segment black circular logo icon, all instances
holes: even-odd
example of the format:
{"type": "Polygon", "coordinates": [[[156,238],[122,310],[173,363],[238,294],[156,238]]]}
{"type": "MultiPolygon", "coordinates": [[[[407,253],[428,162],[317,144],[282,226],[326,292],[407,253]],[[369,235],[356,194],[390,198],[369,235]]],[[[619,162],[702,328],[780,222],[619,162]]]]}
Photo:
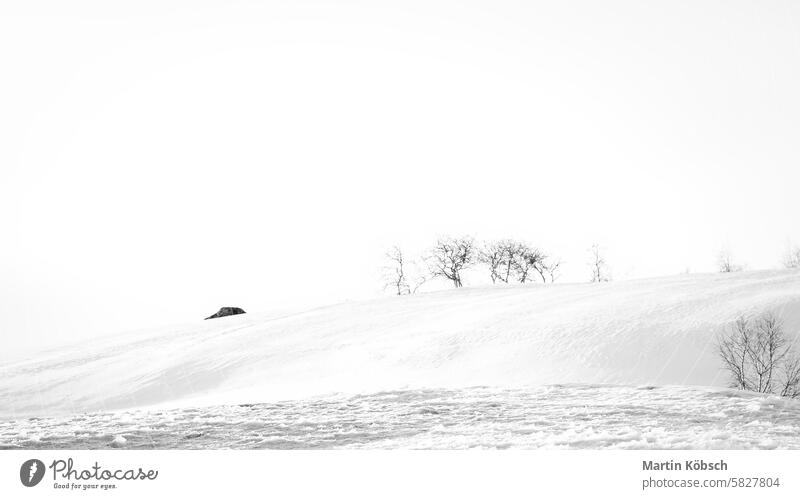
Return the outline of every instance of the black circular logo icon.
{"type": "Polygon", "coordinates": [[[45,474],[45,466],[43,462],[37,459],[30,459],[22,464],[20,471],[20,479],[23,485],[27,487],[33,487],[40,483],[45,474]]]}

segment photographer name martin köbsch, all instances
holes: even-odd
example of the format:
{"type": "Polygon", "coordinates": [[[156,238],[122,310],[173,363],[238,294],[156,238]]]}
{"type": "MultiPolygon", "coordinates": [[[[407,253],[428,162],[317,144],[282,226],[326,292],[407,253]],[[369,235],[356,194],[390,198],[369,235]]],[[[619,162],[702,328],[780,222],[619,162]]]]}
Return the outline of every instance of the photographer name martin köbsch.
{"type": "Polygon", "coordinates": [[[642,462],[642,469],[645,471],[658,471],[662,470],[669,471],[724,471],[728,470],[728,464],[723,460],[716,462],[710,462],[700,459],[686,460],[684,465],[678,461],[670,460],[661,462],[648,460],[642,462]]]}

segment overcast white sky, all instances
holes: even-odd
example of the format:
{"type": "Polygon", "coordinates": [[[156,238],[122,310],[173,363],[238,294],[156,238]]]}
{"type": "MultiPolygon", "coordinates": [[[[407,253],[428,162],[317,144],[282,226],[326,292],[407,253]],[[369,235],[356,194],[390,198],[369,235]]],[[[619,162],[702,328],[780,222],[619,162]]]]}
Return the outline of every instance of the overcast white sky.
{"type": "Polygon", "coordinates": [[[587,249],[595,240],[606,247],[617,279],[713,270],[717,251],[726,246],[751,269],[776,267],[789,241],[800,242],[797,193],[800,175],[800,3],[789,1],[335,1],[17,1],[0,3],[0,332],[5,352],[133,328],[197,320],[228,304],[254,312],[379,295],[378,271],[385,248],[395,243],[419,251],[441,234],[469,233],[480,238],[511,236],[527,240],[564,259],[564,281],[587,279],[587,249]]]}

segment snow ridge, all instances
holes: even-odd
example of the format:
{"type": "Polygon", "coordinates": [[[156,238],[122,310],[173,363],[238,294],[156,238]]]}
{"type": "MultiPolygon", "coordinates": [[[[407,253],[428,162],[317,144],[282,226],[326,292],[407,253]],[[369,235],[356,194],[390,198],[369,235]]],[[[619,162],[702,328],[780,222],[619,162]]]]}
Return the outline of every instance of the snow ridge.
{"type": "Polygon", "coordinates": [[[476,386],[515,387],[561,383],[595,383],[630,385],[726,385],[714,348],[715,334],[741,314],[772,310],[781,315],[792,339],[800,329],[800,273],[789,271],[761,271],[729,274],[710,274],[593,284],[564,284],[479,287],[346,303],[283,316],[252,313],[105,338],[0,365],[0,417],[5,419],[151,407],[168,408],[244,403],[259,403],[336,393],[353,394],[405,389],[458,388],[476,386]]]}

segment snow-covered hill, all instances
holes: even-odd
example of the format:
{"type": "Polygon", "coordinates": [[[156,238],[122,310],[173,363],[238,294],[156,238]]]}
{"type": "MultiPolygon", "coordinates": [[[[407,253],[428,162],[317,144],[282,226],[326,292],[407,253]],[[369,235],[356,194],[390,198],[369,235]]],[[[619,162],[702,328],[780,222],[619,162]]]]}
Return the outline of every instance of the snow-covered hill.
{"type": "Polygon", "coordinates": [[[624,385],[726,385],[716,357],[714,339],[721,328],[742,313],[779,312],[793,338],[800,329],[800,272],[767,271],[728,274],[694,275],[598,284],[570,284],[479,287],[347,303],[285,315],[248,314],[141,332],[123,334],[52,351],[0,365],[0,417],[44,416],[157,406],[163,408],[266,402],[338,393],[373,393],[385,390],[487,386],[513,387],[559,383],[604,383],[624,385]]]}

